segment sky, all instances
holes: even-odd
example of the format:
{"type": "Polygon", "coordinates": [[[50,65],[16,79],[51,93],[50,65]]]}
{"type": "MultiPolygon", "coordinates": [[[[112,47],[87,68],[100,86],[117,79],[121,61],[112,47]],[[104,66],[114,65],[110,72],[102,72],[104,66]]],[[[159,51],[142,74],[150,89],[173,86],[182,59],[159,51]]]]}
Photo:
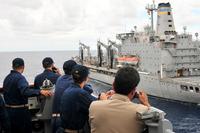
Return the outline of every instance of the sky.
{"type": "MultiPolygon", "coordinates": [[[[106,44],[108,38],[114,40],[117,33],[128,32],[136,25],[138,30],[143,30],[144,25],[150,24],[150,20],[145,8],[148,3],[152,3],[152,0],[0,0],[0,51],[40,51],[63,50],[78,50],[78,45],[79,41],[88,45],[93,49],[95,49],[97,40],[100,40],[106,44]]],[[[170,2],[172,6],[175,25],[176,29],[179,33],[183,32],[183,26],[187,26],[187,31],[194,35],[194,33],[199,32],[200,34],[200,0],[155,0],[156,4],[160,2],[170,2]]]]}

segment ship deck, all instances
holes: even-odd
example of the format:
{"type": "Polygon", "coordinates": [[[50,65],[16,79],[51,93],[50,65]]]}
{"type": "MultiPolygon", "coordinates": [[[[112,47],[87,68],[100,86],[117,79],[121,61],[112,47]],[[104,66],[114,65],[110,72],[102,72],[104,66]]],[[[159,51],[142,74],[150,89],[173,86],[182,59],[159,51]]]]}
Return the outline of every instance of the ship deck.
{"type": "Polygon", "coordinates": [[[200,76],[189,76],[191,77],[187,77],[173,78],[169,78],[173,81],[176,82],[180,82],[188,84],[200,85],[200,76]]]}
{"type": "MultiPolygon", "coordinates": [[[[177,83],[187,84],[191,84],[196,86],[200,86],[200,76],[192,76],[188,77],[184,77],[168,78],[164,78],[160,80],[162,81],[164,81],[167,82],[165,81],[177,83]]],[[[117,71],[116,69],[108,69],[104,67],[98,67],[90,65],[88,65],[86,66],[93,70],[103,71],[106,72],[115,74],[117,71]]],[[[150,75],[149,73],[145,72],[139,71],[140,74],[143,74],[147,76],[154,76],[155,78],[155,75],[150,75]]]]}

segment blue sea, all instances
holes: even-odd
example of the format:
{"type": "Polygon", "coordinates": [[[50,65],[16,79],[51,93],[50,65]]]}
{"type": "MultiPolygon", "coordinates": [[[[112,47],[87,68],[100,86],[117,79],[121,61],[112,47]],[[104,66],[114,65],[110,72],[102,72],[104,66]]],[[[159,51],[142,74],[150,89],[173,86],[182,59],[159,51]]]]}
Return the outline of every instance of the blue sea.
{"type": "MultiPolygon", "coordinates": [[[[11,63],[14,58],[19,57],[24,58],[25,62],[25,69],[24,74],[30,83],[32,83],[34,79],[35,76],[39,73],[43,71],[42,65],[41,63],[43,58],[46,57],[51,57],[54,59],[55,63],[56,66],[61,69],[64,62],[72,57],[76,56],[78,55],[78,51],[50,51],[46,52],[0,52],[0,86],[2,86],[3,79],[4,79],[6,75],[10,72],[11,68],[11,63]]],[[[181,103],[173,101],[170,101],[153,97],[149,97],[149,98],[151,105],[164,111],[167,113],[166,118],[170,120],[173,124],[174,132],[179,133],[200,133],[200,107],[196,105],[190,104],[181,103]]],[[[112,87],[111,86],[104,84],[98,82],[93,80],[91,83],[93,86],[95,93],[104,92],[110,89],[112,87]]]]}

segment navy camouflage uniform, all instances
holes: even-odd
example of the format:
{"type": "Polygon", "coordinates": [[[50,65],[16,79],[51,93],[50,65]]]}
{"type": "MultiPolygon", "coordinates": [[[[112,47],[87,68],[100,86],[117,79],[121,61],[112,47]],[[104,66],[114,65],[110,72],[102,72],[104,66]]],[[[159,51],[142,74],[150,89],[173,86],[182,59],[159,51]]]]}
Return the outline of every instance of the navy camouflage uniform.
{"type": "MultiPolygon", "coordinates": [[[[46,69],[43,71],[44,72],[40,74],[35,77],[34,84],[34,88],[39,90],[40,88],[43,84],[44,80],[48,79],[49,80],[50,80],[53,85],[55,85],[57,80],[57,79],[61,76],[48,69],[46,69]]],[[[43,96],[41,96],[38,100],[40,101],[41,107],[44,106],[45,102],[45,99],[47,99],[43,96]]],[[[49,130],[53,130],[53,126],[52,129],[49,130]]]]}
{"type": "Polygon", "coordinates": [[[8,115],[6,111],[5,104],[2,96],[1,95],[0,93],[0,133],[4,132],[5,133],[10,133],[10,125],[8,115]]]}
{"type": "Polygon", "coordinates": [[[53,115],[52,120],[52,133],[56,133],[57,129],[61,126],[60,113],[60,100],[63,93],[66,88],[68,88],[68,87],[73,81],[71,77],[71,75],[64,75],[60,77],[59,77],[56,83],[55,90],[53,105],[53,108],[52,113],[53,113],[52,117],[53,115]]]}
{"type": "MultiPolygon", "coordinates": [[[[52,122],[53,133],[57,133],[56,132],[59,127],[61,127],[60,110],[61,97],[66,89],[73,83],[73,80],[71,75],[66,74],[58,78],[57,83],[56,81],[55,91],[53,105],[53,112],[52,110],[54,117],[53,115],[52,122]]],[[[92,87],[92,86],[88,84],[86,85],[85,85],[83,89],[87,91],[90,95],[93,92],[92,87]]]]}
{"type": "Polygon", "coordinates": [[[31,117],[27,104],[28,104],[28,97],[37,96],[41,95],[40,94],[40,90],[32,89],[29,88],[29,85],[27,81],[24,76],[20,73],[14,70],[11,70],[10,74],[6,77],[3,83],[3,93],[5,101],[6,107],[8,114],[11,126],[11,133],[30,133],[32,132],[31,117]],[[12,107],[14,106],[19,106],[17,107],[12,107]]]}
{"type": "Polygon", "coordinates": [[[45,68],[44,72],[36,76],[34,82],[34,88],[37,89],[41,89],[39,88],[43,85],[43,81],[46,79],[50,80],[52,83],[53,84],[55,84],[57,80],[60,75],[57,74],[50,70],[46,69],[45,68]]]}
{"type": "Polygon", "coordinates": [[[96,98],[89,94],[88,91],[85,90],[80,88],[80,87],[78,84],[72,83],[70,87],[64,91],[63,95],[61,99],[61,124],[63,129],[80,130],[82,130],[88,120],[89,111],[89,107],[91,103],[91,102],[96,100],[96,98]]]}

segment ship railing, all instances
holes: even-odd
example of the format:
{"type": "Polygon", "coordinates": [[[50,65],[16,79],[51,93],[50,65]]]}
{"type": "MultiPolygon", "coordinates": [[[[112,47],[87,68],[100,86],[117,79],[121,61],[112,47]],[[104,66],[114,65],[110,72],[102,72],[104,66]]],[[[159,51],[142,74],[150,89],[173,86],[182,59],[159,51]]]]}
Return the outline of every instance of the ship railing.
{"type": "Polygon", "coordinates": [[[175,48],[177,49],[171,48],[165,48],[163,49],[169,51],[169,52],[173,57],[182,56],[198,56],[199,55],[199,51],[198,48],[192,47],[188,48],[187,47],[183,48],[175,48]],[[181,53],[183,52],[177,52],[183,50],[189,50],[187,49],[192,50],[198,50],[195,52],[187,52],[181,53]]]}
{"type": "Polygon", "coordinates": [[[177,42],[174,38],[172,39],[167,39],[164,41],[165,45],[172,45],[174,48],[174,44],[177,44],[177,42]]]}
{"type": "Polygon", "coordinates": [[[135,34],[135,32],[131,32],[129,33],[125,33],[117,34],[116,37],[117,39],[122,40],[129,37],[133,37],[135,34]]]}
{"type": "MultiPolygon", "coordinates": [[[[116,69],[110,69],[103,67],[98,67],[90,65],[87,65],[87,66],[91,71],[95,71],[101,73],[110,74],[114,75],[118,72],[117,71],[116,69]]],[[[137,71],[141,74],[148,75],[150,75],[150,73],[145,71],[139,71],[139,70],[137,71]]]]}

